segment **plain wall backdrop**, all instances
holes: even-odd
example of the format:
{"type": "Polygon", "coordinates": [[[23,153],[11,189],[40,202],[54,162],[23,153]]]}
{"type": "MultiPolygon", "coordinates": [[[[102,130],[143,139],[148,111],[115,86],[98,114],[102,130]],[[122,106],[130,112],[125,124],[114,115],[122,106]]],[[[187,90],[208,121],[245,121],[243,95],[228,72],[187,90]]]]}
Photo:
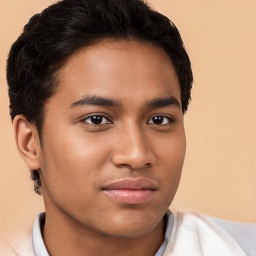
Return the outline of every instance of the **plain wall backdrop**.
{"type": "MultiPolygon", "coordinates": [[[[149,3],[156,9],[169,17],[179,29],[191,59],[195,80],[190,108],[184,118],[187,137],[187,153],[181,183],[173,204],[176,209],[181,209],[197,211],[210,215],[231,220],[249,222],[256,222],[256,90],[256,15],[256,0],[150,0],[149,3]]],[[[51,0],[0,0],[0,232],[7,233],[17,232],[31,227],[37,214],[44,209],[42,198],[33,192],[33,186],[28,169],[19,156],[16,149],[8,107],[9,103],[5,72],[6,59],[11,45],[22,31],[23,27],[32,15],[42,10],[55,1],[51,0]]]]}

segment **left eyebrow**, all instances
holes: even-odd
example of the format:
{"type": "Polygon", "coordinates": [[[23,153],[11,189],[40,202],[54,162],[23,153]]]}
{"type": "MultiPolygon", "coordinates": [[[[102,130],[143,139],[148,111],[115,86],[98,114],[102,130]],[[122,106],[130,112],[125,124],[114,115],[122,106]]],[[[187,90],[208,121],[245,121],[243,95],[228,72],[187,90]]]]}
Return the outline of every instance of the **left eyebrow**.
{"type": "Polygon", "coordinates": [[[147,103],[147,106],[151,108],[157,108],[169,106],[175,106],[179,108],[181,108],[181,106],[179,102],[175,97],[171,96],[172,97],[164,98],[157,98],[147,103]]]}

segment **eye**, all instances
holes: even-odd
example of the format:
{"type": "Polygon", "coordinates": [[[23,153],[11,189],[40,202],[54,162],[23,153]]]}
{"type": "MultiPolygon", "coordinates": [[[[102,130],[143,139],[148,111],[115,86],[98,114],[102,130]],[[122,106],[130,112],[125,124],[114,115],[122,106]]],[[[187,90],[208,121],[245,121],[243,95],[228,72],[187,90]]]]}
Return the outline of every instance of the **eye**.
{"type": "Polygon", "coordinates": [[[94,115],[83,119],[82,122],[83,122],[93,125],[102,125],[111,123],[107,118],[101,115],[94,115]]]}
{"type": "Polygon", "coordinates": [[[173,123],[173,119],[169,117],[163,116],[155,116],[151,118],[148,122],[149,124],[160,125],[166,125],[172,123],[173,123]]]}

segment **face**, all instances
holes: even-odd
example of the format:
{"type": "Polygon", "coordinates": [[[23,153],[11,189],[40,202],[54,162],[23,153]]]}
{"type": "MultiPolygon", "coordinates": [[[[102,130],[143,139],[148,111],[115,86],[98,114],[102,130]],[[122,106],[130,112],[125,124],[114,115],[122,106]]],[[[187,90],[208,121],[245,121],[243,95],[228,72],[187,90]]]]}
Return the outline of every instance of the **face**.
{"type": "Polygon", "coordinates": [[[181,105],[179,82],[172,64],[167,54],[162,49],[147,43],[132,41],[112,41],[108,40],[80,50],[71,56],[59,74],[59,86],[57,92],[46,102],[44,124],[42,132],[42,143],[40,162],[42,174],[41,178],[47,214],[61,216],[83,227],[108,236],[121,237],[136,237],[145,235],[155,228],[161,220],[172,200],[178,187],[185,153],[185,138],[181,105]]]}

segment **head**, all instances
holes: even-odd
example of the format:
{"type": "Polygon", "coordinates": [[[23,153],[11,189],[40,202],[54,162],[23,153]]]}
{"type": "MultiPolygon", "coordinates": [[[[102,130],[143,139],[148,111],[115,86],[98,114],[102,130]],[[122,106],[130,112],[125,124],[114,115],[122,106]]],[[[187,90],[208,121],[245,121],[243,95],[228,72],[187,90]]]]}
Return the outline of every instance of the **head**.
{"type": "MultiPolygon", "coordinates": [[[[190,99],[190,92],[192,85],[192,73],[189,59],[177,28],[168,18],[153,10],[141,0],[124,1],[120,0],[64,0],[53,5],[32,17],[23,32],[11,48],[7,65],[7,79],[9,87],[10,111],[14,124],[17,144],[20,152],[32,172],[36,192],[45,194],[46,206],[59,208],[67,214],[74,216],[80,222],[92,222],[82,216],[88,207],[96,202],[91,208],[96,211],[107,211],[106,220],[111,216],[120,224],[134,209],[134,227],[147,215],[151,225],[147,227],[147,232],[157,223],[171,202],[177,189],[185,153],[185,137],[183,123],[183,115],[187,110],[190,99]],[[155,196],[150,196],[141,204],[121,202],[115,198],[105,202],[106,188],[111,182],[126,179],[132,179],[139,183],[141,178],[148,180],[153,184],[155,196]],[[67,208],[63,207],[66,199],[73,203],[67,208]],[[87,202],[83,204],[73,198],[82,198],[87,202]],[[145,209],[143,214],[137,214],[140,208],[145,209]],[[149,214],[155,207],[159,207],[158,211],[149,214]],[[74,195],[71,195],[75,185],[76,189],[74,195]],[[114,216],[117,211],[122,214],[114,216]]],[[[108,232],[109,228],[106,224],[104,232],[108,232]]],[[[113,235],[117,234],[118,230],[112,230],[113,235]]]]}

